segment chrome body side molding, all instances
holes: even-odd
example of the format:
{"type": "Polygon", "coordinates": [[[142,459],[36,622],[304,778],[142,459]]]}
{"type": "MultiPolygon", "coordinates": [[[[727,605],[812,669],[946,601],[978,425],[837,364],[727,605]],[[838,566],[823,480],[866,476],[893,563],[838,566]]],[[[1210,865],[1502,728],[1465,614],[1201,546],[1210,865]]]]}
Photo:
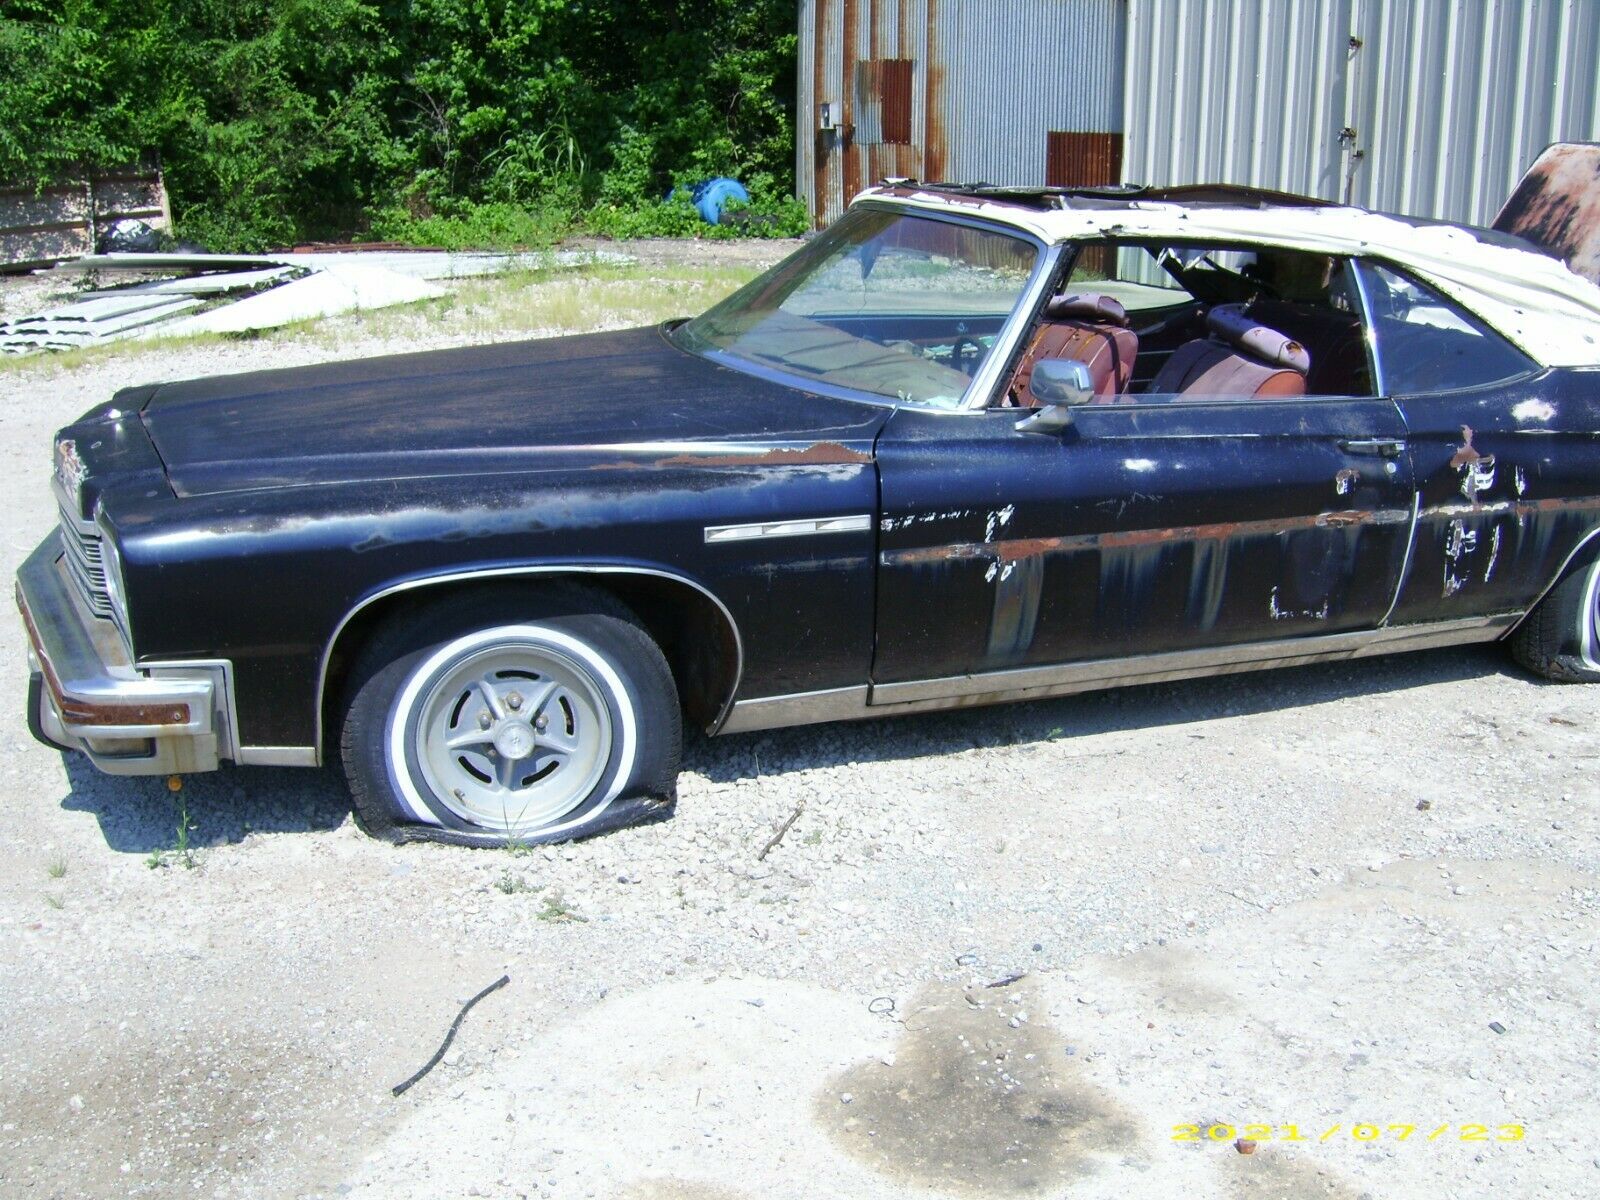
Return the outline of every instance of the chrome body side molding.
{"type": "Polygon", "coordinates": [[[1132,686],[1497,640],[1521,618],[1521,612],[1455,621],[1063,664],[761,698],[737,702],[719,732],[736,732],[1054,697],[1115,687],[1132,686]]]}
{"type": "Polygon", "coordinates": [[[844,516],[810,519],[781,520],[759,523],[704,527],[704,540],[708,543],[755,540],[831,533],[866,532],[872,529],[873,522],[870,514],[855,514],[844,516]]]}
{"type": "Polygon", "coordinates": [[[235,761],[238,765],[295,767],[314,767],[320,765],[317,748],[309,746],[240,746],[236,752],[235,761]]]}

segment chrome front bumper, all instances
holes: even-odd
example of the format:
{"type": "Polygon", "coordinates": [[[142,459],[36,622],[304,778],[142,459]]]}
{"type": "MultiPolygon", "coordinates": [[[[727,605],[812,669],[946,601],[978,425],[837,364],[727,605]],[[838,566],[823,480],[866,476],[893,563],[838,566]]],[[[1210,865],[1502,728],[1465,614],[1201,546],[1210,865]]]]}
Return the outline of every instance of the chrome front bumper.
{"type": "Polygon", "coordinates": [[[30,644],[29,727],[38,739],[57,748],[82,752],[101,770],[113,774],[183,774],[215,769],[228,740],[229,674],[225,664],[213,663],[134,667],[116,625],[89,612],[78,598],[65,571],[59,534],[53,533],[30,555],[17,574],[16,596],[30,644]]]}

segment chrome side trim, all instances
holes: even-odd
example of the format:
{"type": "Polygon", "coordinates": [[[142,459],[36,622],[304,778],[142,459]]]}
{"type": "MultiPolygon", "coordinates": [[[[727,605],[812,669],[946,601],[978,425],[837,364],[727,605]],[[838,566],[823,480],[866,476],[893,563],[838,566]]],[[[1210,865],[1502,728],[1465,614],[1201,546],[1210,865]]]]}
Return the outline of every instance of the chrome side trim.
{"type": "Polygon", "coordinates": [[[736,658],[732,687],[708,733],[719,733],[729,715],[742,678],[745,656],[741,632],[726,604],[705,586],[684,575],[658,568],[588,564],[541,564],[519,567],[489,568],[418,577],[393,583],[369,595],[354,606],[340,619],[323,649],[319,666],[315,696],[315,765],[322,764],[324,739],[323,716],[328,670],[332,652],[349,623],[363,610],[379,600],[395,594],[435,585],[487,579],[560,574],[628,575],[660,578],[686,585],[711,600],[726,621],[733,638],[736,658]]]}
{"type": "Polygon", "coordinates": [[[787,520],[759,523],[705,527],[704,538],[706,543],[755,540],[829,533],[862,532],[871,531],[873,519],[869,513],[828,518],[787,520]]]}
{"type": "Polygon", "coordinates": [[[319,765],[317,749],[311,746],[242,746],[235,752],[234,761],[239,765],[294,767],[314,767],[319,765]]]}
{"type": "Polygon", "coordinates": [[[1413,498],[1407,544],[1398,576],[1396,586],[1389,605],[1383,616],[1377,623],[1379,629],[1387,628],[1407,584],[1415,550],[1418,535],[1421,507],[1421,491],[1413,491],[1413,498]]]}
{"type": "MultiPolygon", "coordinates": [[[[1600,537],[1600,528],[1596,528],[1585,535],[1566,557],[1547,585],[1543,588],[1536,598],[1528,607],[1522,619],[1531,614],[1560,582],[1572,565],[1590,544],[1600,537]]],[[[1508,633],[1513,631],[1521,622],[1520,618],[1508,633]]]]}
{"type": "Polygon", "coordinates": [[[784,695],[736,702],[719,732],[724,733],[744,732],[859,718],[878,714],[868,708],[869,688],[865,685],[784,695]]]}
{"type": "Polygon", "coordinates": [[[1054,665],[882,685],[862,686],[739,701],[720,732],[736,732],[1054,697],[1082,692],[1349,659],[1498,639],[1522,614],[1508,614],[1421,625],[1054,665]]]}

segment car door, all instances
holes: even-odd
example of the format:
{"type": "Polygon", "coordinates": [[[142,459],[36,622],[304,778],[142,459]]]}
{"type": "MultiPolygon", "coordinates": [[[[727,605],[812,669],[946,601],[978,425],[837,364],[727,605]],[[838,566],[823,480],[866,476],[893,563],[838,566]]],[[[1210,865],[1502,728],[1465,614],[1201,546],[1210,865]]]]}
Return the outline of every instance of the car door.
{"type": "Polygon", "coordinates": [[[1544,371],[1496,332],[1422,282],[1392,265],[1365,261],[1357,265],[1370,318],[1381,389],[1394,396],[1407,421],[1408,454],[1418,490],[1418,525],[1411,559],[1390,620],[1397,625],[1461,620],[1523,611],[1555,577],[1570,551],[1593,529],[1600,505],[1587,454],[1600,420],[1593,372],[1544,371]]]}
{"type": "Polygon", "coordinates": [[[1056,666],[1372,629],[1383,621],[1395,596],[1411,532],[1413,483],[1403,449],[1405,426],[1393,401],[1373,397],[1276,399],[1132,397],[1137,402],[1078,407],[1072,427],[1052,434],[1018,432],[1016,409],[953,414],[900,409],[879,436],[881,515],[873,700],[879,702],[1008,690],[1006,682],[1030,686],[1056,666]]]}

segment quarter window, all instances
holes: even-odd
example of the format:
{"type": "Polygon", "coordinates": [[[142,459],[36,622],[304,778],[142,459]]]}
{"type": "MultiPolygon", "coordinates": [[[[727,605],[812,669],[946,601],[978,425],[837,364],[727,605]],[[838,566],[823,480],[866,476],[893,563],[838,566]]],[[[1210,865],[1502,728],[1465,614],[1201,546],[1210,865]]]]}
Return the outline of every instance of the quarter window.
{"type": "Polygon", "coordinates": [[[1390,395],[1458,390],[1494,383],[1537,369],[1534,362],[1493,331],[1427,286],[1392,268],[1364,261],[1358,264],[1383,390],[1390,395]]]}

